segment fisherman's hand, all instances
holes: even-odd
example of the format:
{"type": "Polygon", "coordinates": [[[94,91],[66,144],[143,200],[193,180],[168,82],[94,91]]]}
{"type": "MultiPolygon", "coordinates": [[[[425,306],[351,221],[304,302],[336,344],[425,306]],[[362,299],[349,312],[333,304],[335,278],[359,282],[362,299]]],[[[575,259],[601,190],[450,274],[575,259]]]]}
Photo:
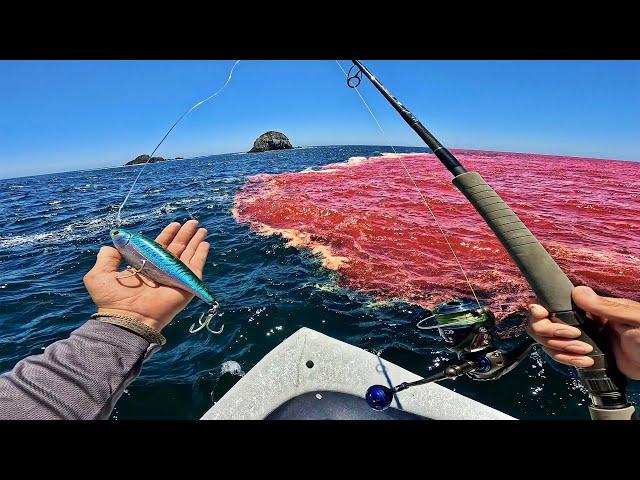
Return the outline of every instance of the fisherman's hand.
{"type": "MultiPolygon", "coordinates": [[[[580,286],[573,289],[572,296],[575,304],[586,312],[588,317],[602,326],[604,332],[609,335],[612,349],[619,370],[628,377],[636,380],[640,379],[640,303],[632,300],[599,296],[590,287],[580,286]]],[[[580,330],[557,320],[549,318],[549,312],[540,305],[534,304],[529,306],[529,313],[527,318],[529,335],[541,345],[546,353],[560,363],[580,367],[589,367],[593,365],[593,359],[585,355],[593,350],[589,344],[576,340],[580,335],[580,330]]]]}
{"type": "MultiPolygon", "coordinates": [[[[139,275],[126,278],[116,278],[122,274],[119,268],[123,258],[115,248],[103,246],[98,253],[95,266],[84,276],[84,283],[99,312],[108,312],[134,317],[159,331],[169,323],[178,313],[184,309],[193,297],[190,293],[179,289],[157,284],[139,275]]],[[[191,220],[182,225],[176,222],[169,224],[155,240],[187,265],[201,279],[210,246],[205,240],[207,229],[199,228],[197,220],[191,220]]]]}

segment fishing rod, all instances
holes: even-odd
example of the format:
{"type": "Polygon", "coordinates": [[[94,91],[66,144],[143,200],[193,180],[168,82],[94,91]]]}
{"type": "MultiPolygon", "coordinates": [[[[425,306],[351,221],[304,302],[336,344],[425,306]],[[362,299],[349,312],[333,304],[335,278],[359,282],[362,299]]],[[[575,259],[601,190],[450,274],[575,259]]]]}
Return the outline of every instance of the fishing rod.
{"type": "Polygon", "coordinates": [[[595,363],[590,367],[576,367],[581,382],[587,390],[590,398],[589,410],[592,419],[606,419],[627,420],[636,418],[635,408],[626,398],[626,378],[617,367],[609,345],[596,323],[587,318],[584,312],[573,303],[571,295],[574,285],[536,238],[513,211],[477,172],[468,172],[456,157],[436,139],[418,119],[358,60],[351,60],[357,72],[349,77],[346,84],[355,89],[360,83],[362,73],[366,77],[425,143],[454,177],[452,182],[465,196],[491,229],[518,267],[540,302],[556,319],[580,329],[582,333],[578,340],[588,343],[593,349],[589,355],[595,363]]]}

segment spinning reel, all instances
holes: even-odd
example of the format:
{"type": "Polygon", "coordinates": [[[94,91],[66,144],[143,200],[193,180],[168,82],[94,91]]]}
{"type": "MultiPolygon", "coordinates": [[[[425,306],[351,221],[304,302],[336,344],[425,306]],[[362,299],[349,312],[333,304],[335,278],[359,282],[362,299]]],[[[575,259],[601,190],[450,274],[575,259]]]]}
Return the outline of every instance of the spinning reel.
{"type": "Polygon", "coordinates": [[[495,324],[495,316],[487,307],[475,300],[467,299],[457,299],[440,305],[434,309],[432,315],[420,321],[416,326],[422,330],[436,329],[450,351],[456,353],[458,358],[436,374],[414,382],[404,382],[392,388],[381,385],[373,385],[367,390],[365,398],[370,407],[377,410],[383,410],[389,407],[396,393],[409,388],[445,379],[453,379],[465,375],[475,380],[495,380],[515,368],[521,360],[525,358],[534,342],[531,340],[511,351],[504,351],[494,346],[493,339],[495,324]],[[430,320],[432,325],[426,325],[430,320]]]}

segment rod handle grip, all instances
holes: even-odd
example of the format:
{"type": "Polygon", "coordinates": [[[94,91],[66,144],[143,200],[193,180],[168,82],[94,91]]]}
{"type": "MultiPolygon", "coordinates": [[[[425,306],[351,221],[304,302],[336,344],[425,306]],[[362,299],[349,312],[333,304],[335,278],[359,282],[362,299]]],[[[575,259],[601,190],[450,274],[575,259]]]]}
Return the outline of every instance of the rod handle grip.
{"type": "Polygon", "coordinates": [[[535,294],[540,304],[559,319],[580,329],[582,333],[580,340],[591,345],[594,350],[589,354],[594,360],[594,366],[586,368],[577,368],[582,382],[589,392],[594,407],[625,408],[629,405],[625,397],[626,378],[618,370],[605,338],[597,329],[595,322],[590,321],[573,303],[571,295],[574,285],[536,238],[513,211],[477,172],[466,172],[455,177],[452,182],[465,196],[479,213],[507,251],[522,273],[535,294]]]}
{"type": "Polygon", "coordinates": [[[630,406],[617,409],[607,409],[589,406],[589,410],[590,414],[592,420],[637,420],[637,416],[635,408],[632,404],[630,406]]]}

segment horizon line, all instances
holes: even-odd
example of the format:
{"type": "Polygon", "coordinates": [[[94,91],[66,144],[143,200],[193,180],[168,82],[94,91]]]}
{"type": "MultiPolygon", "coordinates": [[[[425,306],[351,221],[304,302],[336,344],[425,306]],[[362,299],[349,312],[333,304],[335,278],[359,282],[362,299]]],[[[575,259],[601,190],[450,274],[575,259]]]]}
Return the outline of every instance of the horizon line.
{"type": "MultiPolygon", "coordinates": [[[[580,156],[552,153],[521,152],[501,150],[495,150],[461,147],[451,147],[449,151],[473,151],[497,153],[537,155],[553,157],[564,157],[578,159],[584,159],[606,161],[640,162],[640,160],[586,156],[580,156]]],[[[72,170],[55,171],[30,175],[21,175],[14,177],[1,177],[0,181],[60,174],[78,172],[116,168],[133,167],[147,164],[145,163],[131,165],[112,165],[100,167],[72,170]]],[[[349,146],[354,147],[358,146],[363,147],[375,147],[422,148],[430,150],[428,146],[410,145],[393,145],[389,144],[385,145],[363,144],[325,144],[321,145],[303,145],[284,150],[294,150],[304,148],[349,146]]],[[[164,161],[179,161],[192,160],[209,157],[228,155],[249,154],[249,152],[241,151],[239,152],[229,152],[208,154],[179,159],[174,157],[164,161]]],[[[264,152],[250,152],[253,154],[266,153],[264,152]]],[[[153,162],[156,163],[164,163],[162,162],[153,162]]]]}

